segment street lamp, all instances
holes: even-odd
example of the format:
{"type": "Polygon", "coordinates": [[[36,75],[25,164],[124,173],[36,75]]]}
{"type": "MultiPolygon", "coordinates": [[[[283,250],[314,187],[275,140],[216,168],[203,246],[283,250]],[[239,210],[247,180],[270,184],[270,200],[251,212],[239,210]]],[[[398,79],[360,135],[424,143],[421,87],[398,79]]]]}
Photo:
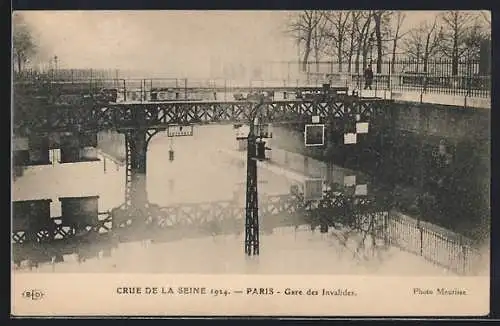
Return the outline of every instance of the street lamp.
{"type": "Polygon", "coordinates": [[[263,139],[272,137],[262,120],[261,109],[264,104],[264,97],[262,95],[248,97],[250,107],[250,111],[248,116],[249,132],[246,137],[237,137],[237,140],[247,139],[247,169],[246,192],[245,221],[245,254],[249,256],[255,255],[259,255],[260,248],[259,239],[259,218],[258,213],[257,160],[264,160],[266,147],[263,139]]]}

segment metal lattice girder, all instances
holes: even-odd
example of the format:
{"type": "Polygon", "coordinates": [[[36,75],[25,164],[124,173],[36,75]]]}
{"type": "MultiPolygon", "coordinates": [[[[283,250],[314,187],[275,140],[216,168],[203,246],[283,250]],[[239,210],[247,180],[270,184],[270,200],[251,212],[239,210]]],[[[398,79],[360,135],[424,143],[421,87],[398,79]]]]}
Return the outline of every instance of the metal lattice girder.
{"type": "MultiPolygon", "coordinates": [[[[78,107],[70,105],[53,105],[39,109],[37,115],[16,123],[16,128],[20,129],[27,128],[36,132],[82,130],[134,129],[138,127],[137,113],[140,109],[142,127],[146,128],[165,127],[172,124],[244,123],[248,121],[252,103],[237,101],[228,102],[206,101],[178,102],[170,101],[168,102],[114,103],[103,106],[86,106],[78,107]]],[[[301,100],[285,100],[265,102],[262,108],[262,120],[269,122],[309,122],[311,115],[318,115],[322,118],[344,119],[359,114],[364,121],[374,114],[384,114],[384,109],[392,100],[337,97],[324,102],[301,100]]]]}
{"type": "MultiPolygon", "coordinates": [[[[153,239],[158,242],[175,240],[194,235],[238,234],[242,232],[245,221],[245,209],[231,201],[221,201],[219,202],[177,205],[170,207],[162,207],[152,204],[147,205],[146,210],[140,211],[124,205],[105,213],[100,213],[96,225],[90,227],[87,234],[83,236],[86,240],[82,244],[82,236],[75,236],[74,230],[66,229],[57,223],[58,219],[50,220],[55,225],[48,225],[40,229],[37,242],[44,241],[43,247],[29,241],[20,232],[12,233],[14,260],[19,262],[26,259],[36,262],[50,261],[51,257],[75,253],[82,259],[90,258],[97,255],[100,250],[110,250],[117,242],[153,239]],[[86,247],[85,243],[90,241],[93,248],[86,247]],[[142,218],[136,218],[140,212],[142,218]]],[[[263,231],[282,226],[314,225],[322,214],[326,224],[334,226],[339,222],[337,218],[325,219],[324,210],[330,206],[330,217],[336,217],[331,208],[345,206],[346,202],[338,198],[328,203],[325,197],[322,202],[316,201],[305,202],[293,195],[268,196],[260,203],[263,231]]],[[[365,198],[363,202],[356,202],[351,208],[350,219],[354,220],[353,227],[363,232],[369,232],[384,238],[388,237],[385,230],[387,212],[385,207],[375,207],[373,202],[365,198]],[[360,209],[365,204],[365,210],[360,209]]],[[[249,250],[258,255],[258,242],[249,242],[249,250]]],[[[342,225],[347,225],[344,221],[339,221],[342,225]]]]}
{"type": "Polygon", "coordinates": [[[250,132],[248,137],[247,158],[247,169],[246,192],[245,223],[245,253],[248,255],[259,255],[259,215],[258,192],[257,162],[256,159],[256,139],[253,128],[253,122],[250,128],[250,132]]]}
{"type": "MultiPolygon", "coordinates": [[[[241,232],[245,218],[245,208],[232,201],[217,201],[217,202],[183,204],[166,207],[150,204],[142,211],[123,205],[108,212],[100,212],[96,224],[88,231],[97,232],[108,232],[112,230],[143,228],[147,223],[151,230],[161,231],[167,229],[175,229],[181,227],[201,229],[214,221],[234,232],[241,232]],[[137,217],[140,212],[142,218],[137,217]]],[[[340,217],[335,214],[347,215],[346,217],[357,215],[364,215],[378,212],[387,211],[387,207],[379,203],[372,197],[357,198],[353,201],[348,197],[330,194],[327,192],[321,201],[305,201],[299,197],[292,195],[261,196],[259,213],[263,223],[269,223],[275,227],[289,225],[299,225],[306,224],[320,214],[328,212],[331,217],[332,224],[340,217]]],[[[46,240],[68,239],[74,237],[73,231],[62,225],[60,218],[54,218],[48,221],[49,224],[40,226],[38,233],[43,232],[38,235],[46,240]]],[[[28,242],[19,229],[12,233],[13,242],[28,242]]],[[[142,235],[148,237],[147,233],[142,235]]]]}

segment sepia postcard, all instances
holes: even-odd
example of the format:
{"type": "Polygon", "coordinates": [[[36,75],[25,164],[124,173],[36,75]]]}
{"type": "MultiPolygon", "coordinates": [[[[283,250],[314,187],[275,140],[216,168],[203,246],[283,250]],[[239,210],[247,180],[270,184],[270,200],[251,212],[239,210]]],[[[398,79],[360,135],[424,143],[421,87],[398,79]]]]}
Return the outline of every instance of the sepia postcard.
{"type": "Polygon", "coordinates": [[[489,314],[490,256],[490,189],[491,13],[487,11],[301,10],[297,11],[18,11],[13,13],[12,46],[13,97],[12,146],[11,316],[352,316],[483,316],[489,314]]]}

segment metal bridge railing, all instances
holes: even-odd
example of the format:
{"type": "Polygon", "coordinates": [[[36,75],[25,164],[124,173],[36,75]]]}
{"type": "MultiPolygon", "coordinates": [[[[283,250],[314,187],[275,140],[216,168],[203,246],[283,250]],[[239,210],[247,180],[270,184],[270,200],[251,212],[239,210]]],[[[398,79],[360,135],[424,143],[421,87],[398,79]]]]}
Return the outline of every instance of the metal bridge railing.
{"type": "Polygon", "coordinates": [[[46,92],[50,92],[64,102],[78,101],[83,96],[90,94],[97,94],[104,89],[113,90],[116,94],[115,102],[139,102],[159,100],[224,100],[229,101],[234,100],[234,94],[243,90],[248,92],[260,88],[286,88],[309,87],[320,87],[324,81],[318,79],[314,81],[298,80],[261,80],[239,81],[199,79],[117,79],[86,78],[78,79],[74,78],[70,80],[18,80],[16,84],[26,88],[32,86],[42,88],[43,83],[49,86],[43,86],[46,92]]]}
{"type": "Polygon", "coordinates": [[[288,68],[283,67],[283,63],[278,63],[277,67],[270,66],[270,74],[277,71],[283,73],[311,80],[318,79],[331,79],[347,83],[352,87],[362,87],[364,83],[363,71],[370,62],[374,74],[373,85],[377,90],[389,90],[395,92],[419,92],[429,94],[441,94],[482,98],[491,96],[491,60],[487,57],[476,59],[459,58],[455,60],[447,59],[403,58],[397,57],[391,60],[383,59],[379,61],[369,56],[365,58],[353,58],[354,60],[307,62],[287,62],[288,68]]]}
{"type": "MultiPolygon", "coordinates": [[[[377,91],[404,92],[415,92],[423,94],[439,94],[468,97],[487,98],[491,98],[491,77],[487,76],[434,76],[422,74],[401,73],[399,74],[375,74],[371,86],[373,90],[377,91]]],[[[366,81],[362,74],[337,73],[320,74],[310,73],[304,77],[312,83],[317,83],[321,81],[329,81],[333,85],[344,85],[352,89],[363,89],[366,81]]]]}
{"type": "MultiPolygon", "coordinates": [[[[79,95],[83,93],[94,94],[104,88],[117,90],[117,102],[130,101],[151,101],[154,97],[153,93],[159,94],[158,100],[234,100],[233,94],[241,89],[276,88],[321,87],[323,83],[329,83],[335,87],[345,87],[352,89],[363,90],[365,81],[363,75],[329,74],[310,75],[303,79],[289,80],[256,80],[246,81],[171,79],[86,79],[67,81],[53,81],[52,84],[59,88],[62,94],[68,94],[79,95]]],[[[439,94],[465,97],[486,98],[491,97],[491,78],[482,76],[469,78],[463,76],[445,77],[418,77],[401,74],[402,75],[375,75],[371,86],[373,91],[406,92],[414,92],[424,94],[439,94]]]]}

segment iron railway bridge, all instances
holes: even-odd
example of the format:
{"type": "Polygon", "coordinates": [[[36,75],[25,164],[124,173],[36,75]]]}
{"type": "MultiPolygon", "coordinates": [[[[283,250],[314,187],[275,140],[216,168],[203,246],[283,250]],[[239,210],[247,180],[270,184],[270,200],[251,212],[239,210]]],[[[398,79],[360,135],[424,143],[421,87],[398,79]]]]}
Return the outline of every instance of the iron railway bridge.
{"type": "MultiPolygon", "coordinates": [[[[21,133],[28,129],[41,135],[50,133],[69,132],[76,134],[94,133],[105,130],[114,130],[124,134],[126,141],[126,185],[124,204],[110,211],[101,212],[90,218],[75,218],[67,217],[39,219],[35,221],[21,218],[13,221],[14,258],[19,261],[27,257],[37,256],[39,261],[54,254],[88,251],[91,246],[85,243],[99,243],[110,248],[120,242],[145,239],[157,241],[170,241],[181,235],[187,237],[196,230],[206,234],[240,233],[245,230],[245,254],[250,255],[259,255],[259,232],[272,232],[273,228],[281,226],[297,226],[307,224],[314,228],[319,225],[321,232],[327,232],[329,227],[346,226],[384,238],[389,208],[388,202],[371,194],[361,197],[346,194],[332,184],[321,200],[306,200],[303,193],[293,193],[276,196],[257,196],[257,172],[255,154],[248,150],[246,204],[244,208],[231,201],[176,205],[171,207],[162,207],[148,202],[146,192],[146,155],[149,142],[153,136],[173,125],[179,126],[213,124],[252,124],[257,115],[260,123],[310,123],[313,115],[328,127],[327,143],[332,143],[333,132],[347,132],[359,121],[371,122],[371,130],[388,128],[391,124],[391,101],[377,98],[363,98],[353,95],[326,92],[311,99],[280,100],[238,101],[155,101],[136,103],[127,102],[113,103],[91,102],[81,106],[48,104],[37,106],[37,116],[24,119],[20,110],[15,128],[21,133]]],[[[248,149],[255,149],[256,137],[248,136],[248,149]]]]}

